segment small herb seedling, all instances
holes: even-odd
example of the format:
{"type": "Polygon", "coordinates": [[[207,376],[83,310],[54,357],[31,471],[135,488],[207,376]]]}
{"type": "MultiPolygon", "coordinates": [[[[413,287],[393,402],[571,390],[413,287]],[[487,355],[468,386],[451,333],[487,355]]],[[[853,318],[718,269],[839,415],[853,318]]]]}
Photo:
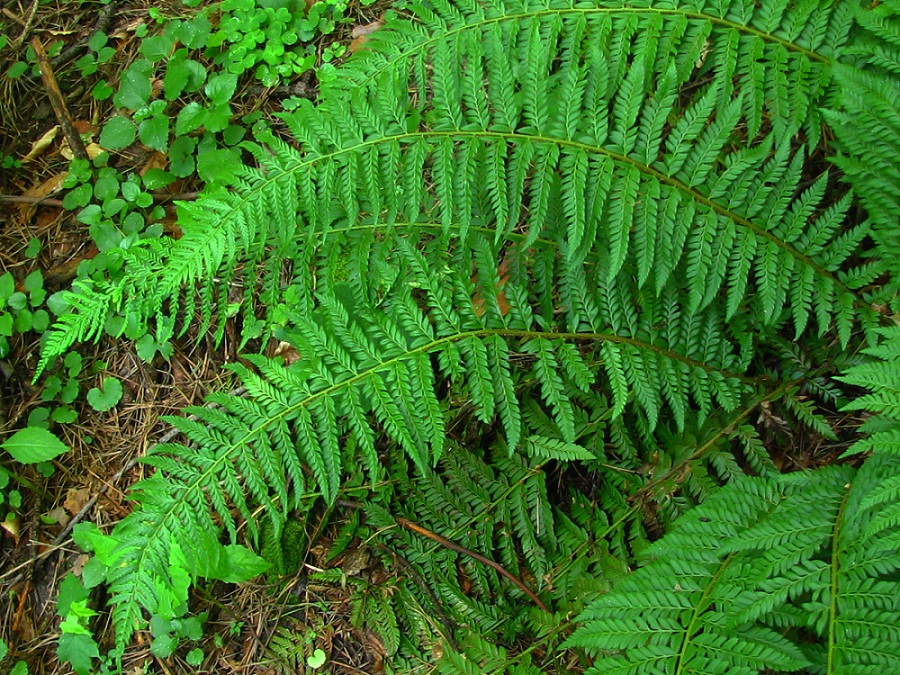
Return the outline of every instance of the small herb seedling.
{"type": "Polygon", "coordinates": [[[100,388],[95,387],[90,389],[87,395],[87,400],[93,409],[99,412],[104,412],[109,410],[116,406],[122,397],[123,389],[120,381],[114,377],[105,377],[100,388]]]}

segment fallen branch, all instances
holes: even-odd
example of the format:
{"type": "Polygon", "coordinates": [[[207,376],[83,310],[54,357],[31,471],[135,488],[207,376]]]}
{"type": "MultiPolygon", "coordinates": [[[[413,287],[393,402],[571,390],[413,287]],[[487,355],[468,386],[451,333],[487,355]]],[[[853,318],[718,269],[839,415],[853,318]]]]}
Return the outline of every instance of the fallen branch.
{"type": "Polygon", "coordinates": [[[39,39],[36,37],[31,40],[31,45],[36,55],[43,82],[58,122],[66,137],[74,156],[79,159],[85,160],[89,159],[83,140],[75,128],[55,76],[44,49],[39,39]]]}
{"type": "Polygon", "coordinates": [[[478,553],[466,548],[431,531],[407,519],[400,517],[395,517],[396,522],[403,528],[426,537],[453,551],[466,555],[490,567],[509,580],[519,588],[543,611],[549,613],[549,609],[531,589],[524,583],[498,563],[478,553]]]}

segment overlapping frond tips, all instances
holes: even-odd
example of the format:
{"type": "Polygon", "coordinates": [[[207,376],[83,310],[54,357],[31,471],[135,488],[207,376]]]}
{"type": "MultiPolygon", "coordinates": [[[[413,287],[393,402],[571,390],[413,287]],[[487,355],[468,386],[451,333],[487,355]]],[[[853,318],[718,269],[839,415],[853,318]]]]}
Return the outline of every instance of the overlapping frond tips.
{"type": "MultiPolygon", "coordinates": [[[[822,105],[839,101],[832,75],[852,84],[831,124],[870,108],[888,121],[870,127],[893,144],[895,132],[882,80],[835,68],[851,27],[849,3],[715,2],[609,4],[434,1],[415,6],[413,20],[393,20],[342,74],[342,90],[323,82],[322,101],[283,116],[297,147],[266,133],[245,148],[259,165],[241,170],[232,191],[209,191],[180,209],[182,238],[142,242],[123,253],[127,265],[117,281],[82,282],[66,297],[72,308],[47,337],[41,368],[78,340],[95,339],[109,325],[187,327],[192,318],[219,331],[236,303],[252,331],[263,324],[300,353],[293,366],[255,355],[233,369],[248,396],[212,395],[216,408],[191,409],[196,418],[174,421],[185,443],[163,446],[147,459],[159,472],[135,492],[142,508],[118,529],[120,566],[109,573],[118,625],[129,635],[143,608],[154,612],[158,589],[174,583],[168,569],[174,552],[205,536],[211,551],[222,529],[234,538],[242,524],[255,536],[254,506],[261,506],[277,532],[286,512],[313,490],[333,505],[350,459],[359,459],[373,481],[382,472],[380,434],[421,479],[421,490],[449,509],[429,515],[448,528],[488,502],[504,510],[497,518],[517,539],[485,534],[472,548],[499,550],[505,564],[544,577],[555,543],[545,486],[522,458],[589,461],[604,452],[603,433],[621,457],[631,462],[662,433],[701,429],[720,408],[731,412],[757,383],[743,376],[756,353],[750,330],[773,331],[792,321],[795,334],[835,332],[846,347],[858,321],[873,322],[866,294],[884,268],[864,260],[870,234],[883,252],[895,245],[886,225],[895,205],[869,196],[870,219],[857,224],[856,197],[825,172],[809,180],[808,163],[823,139],[822,105]],[[448,432],[448,403],[503,431],[505,450],[495,461],[516,485],[482,465],[457,466],[464,454],[448,432]],[[433,475],[440,459],[461,488],[456,494],[433,475]]],[[[882,551],[898,522],[873,517],[868,539],[850,541],[850,519],[875,503],[842,491],[853,472],[840,468],[811,478],[742,480],[718,493],[650,551],[662,556],[591,608],[570,644],[617,653],[596,667],[639,673],[662,663],[676,671],[713,672],[717,658],[727,660],[733,672],[802,668],[817,659],[775,630],[784,624],[824,635],[878,636],[881,624],[836,604],[854,600],[828,584],[835,569],[848,589],[892,588],[895,560],[884,554],[855,578],[825,551],[830,536],[848,560],[882,551]],[[809,621],[766,604],[770,592],[787,604],[814,593],[809,621]],[[809,530],[795,537],[788,506],[809,517],[809,530]]],[[[435,594],[475,624],[497,628],[497,611],[444,582],[435,594]]],[[[741,428],[750,466],[769,473],[758,437],[741,428]]],[[[861,187],[878,178],[856,157],[844,169],[861,187]]],[[[473,566],[472,583],[486,596],[498,581],[473,566]]],[[[625,499],[614,491],[603,495],[605,510],[623,514],[625,499]]],[[[186,563],[197,577],[216,566],[198,558],[186,563]]],[[[862,136],[846,134],[847,155],[861,151],[862,136]]],[[[879,153],[872,166],[888,170],[897,160],[879,153]]],[[[843,659],[853,662],[850,643],[837,641],[843,659]]],[[[740,472],[720,457],[719,476],[740,472]]],[[[628,549],[624,527],[611,547],[628,549]]],[[[420,547],[412,562],[433,566],[420,547]]]]}
{"type": "Polygon", "coordinates": [[[878,245],[878,257],[871,265],[887,267],[892,273],[892,282],[882,295],[890,303],[896,296],[897,256],[900,246],[897,224],[900,220],[900,121],[896,103],[900,92],[900,6],[896,1],[890,1],[871,8],[857,8],[856,19],[863,30],[848,50],[848,62],[835,68],[835,79],[841,86],[833,109],[824,111],[825,117],[834,129],[837,140],[838,152],[832,161],[844,172],[844,179],[854,187],[873,224],[871,235],[878,245]]]}
{"type": "Polygon", "coordinates": [[[416,21],[394,20],[341,75],[341,90],[324,83],[321,105],[304,105],[284,118],[300,147],[295,150],[266,132],[260,136],[270,150],[247,144],[260,166],[240,172],[234,191],[203,194],[195,204],[180,206],[182,238],[164,243],[142,243],[127,251],[124,278],[113,283],[82,287],[70,300],[74,310],[50,333],[41,367],[75,341],[95,338],[110,314],[125,314],[130,326],[198,311],[203,324],[221,326],[234,299],[218,292],[244,268],[243,307],[259,298],[276,303],[281,276],[293,267],[284,261],[320,244],[338,224],[367,218],[386,228],[397,222],[437,222],[465,243],[472,228],[489,228],[498,243],[524,237],[523,250],[543,237],[564,251],[566,272],[586,263],[602,264],[609,283],[633,273],[657,292],[688,279],[687,310],[695,313],[725,294],[729,316],[748,309],[765,324],[777,324],[789,308],[799,335],[813,318],[820,334],[836,323],[845,343],[862,306],[854,292],[878,276],[877,266],[857,266],[853,257],[866,226],[837,234],[851,203],[822,181],[803,186],[801,166],[821,136],[820,103],[831,96],[831,63],[842,53],[849,22],[845,2],[790,9],[780,1],[753,8],[741,3],[583,6],[567,2],[463,4],[418,5],[416,21]],[[187,290],[200,283],[199,302],[187,290]],[[798,133],[806,137],[806,150],[795,142],[798,133]]]}
{"type": "Polygon", "coordinates": [[[894,573],[900,560],[881,546],[885,536],[895,533],[897,525],[868,539],[858,536],[875,513],[865,503],[876,475],[895,474],[900,466],[895,457],[864,466],[856,476],[848,467],[835,467],[810,474],[771,478],[744,478],[735,480],[679,521],[674,530],[644,552],[649,562],[587,608],[578,620],[583,624],[566,643],[603,655],[588,672],[640,673],[659,670],[672,673],[757,672],[762,670],[793,671],[804,668],[841,672],[893,664],[898,655],[892,635],[900,612],[894,600],[887,605],[876,599],[898,591],[894,573]],[[811,648],[798,632],[784,632],[787,626],[809,630],[823,648],[811,648]],[[858,649],[861,639],[880,648],[871,653],[858,649]]]}

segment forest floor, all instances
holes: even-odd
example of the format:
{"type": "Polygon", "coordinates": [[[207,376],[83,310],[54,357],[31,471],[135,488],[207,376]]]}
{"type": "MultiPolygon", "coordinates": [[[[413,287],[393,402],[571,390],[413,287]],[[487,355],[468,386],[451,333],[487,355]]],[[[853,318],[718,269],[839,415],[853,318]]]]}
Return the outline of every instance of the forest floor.
{"type": "MultiPolygon", "coordinates": [[[[207,335],[174,340],[171,358],[141,359],[132,343],[107,340],[77,348],[86,366],[78,378],[78,395],[61,407],[74,413],[75,421],[53,425],[53,431],[72,449],[41,473],[34,466],[14,468],[32,489],[20,488],[21,505],[10,509],[0,532],[0,632],[11,653],[1,666],[21,660],[17,673],[71,673],[56,657],[60,618],[56,613],[56,596],[61,579],[71,570],[78,570],[87,558],[70,539],[75,522],[93,522],[105,530],[131,511],[127,489],[146,474],[138,460],[171,429],[161,418],[191,405],[201,405],[207,392],[232,388],[220,366],[237,358],[237,346],[229,334],[217,348],[207,335]],[[83,394],[109,375],[122,382],[122,399],[109,411],[96,411],[83,394]]],[[[73,155],[64,133],[58,131],[59,115],[51,106],[47,82],[30,70],[15,79],[8,73],[33,39],[55,47],[49,62],[67,108],[65,113],[90,149],[102,123],[115,111],[111,100],[98,101],[76,64],[87,52],[92,34],[104,32],[115,51],[100,73],[113,85],[140,50],[139,26],[154,26],[154,16],[187,17],[194,11],[176,2],[160,4],[114,0],[105,4],[56,0],[49,2],[3,2],[0,31],[7,38],[0,59],[0,274],[11,272],[20,291],[25,277],[40,269],[47,296],[68,287],[79,266],[99,255],[88,225],[75,220],[76,209],[64,208],[60,189],[73,155]]],[[[306,585],[302,567],[296,578],[232,586],[220,583],[197,589],[190,611],[207,613],[202,639],[187,646],[204,650],[201,665],[187,665],[184,648],[167,659],[151,654],[149,633],[136,637],[145,647],[127,651],[125,673],[242,673],[311,672],[303,657],[319,647],[329,655],[327,671],[336,675],[378,672],[382,655],[376,636],[352,626],[347,589],[306,585]]],[[[34,330],[11,331],[8,354],[0,353],[0,440],[26,424],[40,424],[57,401],[48,399],[44,380],[32,383],[40,352],[40,334],[34,330]]],[[[371,24],[384,9],[377,6],[348,8],[332,34],[319,36],[311,45],[318,57],[333,43],[351,44],[353,27],[371,24]]],[[[235,117],[251,109],[271,116],[285,95],[244,78],[232,101],[235,117]]],[[[114,155],[109,163],[121,174],[143,172],[164,165],[167,158],[136,144],[114,155]]],[[[196,176],[186,176],[154,193],[156,204],[165,207],[164,227],[175,227],[174,199],[188,199],[201,186],[196,176]]],[[[113,646],[107,616],[100,614],[92,626],[103,650],[113,646]]],[[[300,76],[310,94],[315,90],[310,72],[300,76]]],[[[356,564],[340,558],[327,564],[330,568],[356,564]]],[[[324,566],[313,548],[307,564],[324,566]]],[[[106,599],[99,596],[93,606],[102,607],[106,599]]]]}

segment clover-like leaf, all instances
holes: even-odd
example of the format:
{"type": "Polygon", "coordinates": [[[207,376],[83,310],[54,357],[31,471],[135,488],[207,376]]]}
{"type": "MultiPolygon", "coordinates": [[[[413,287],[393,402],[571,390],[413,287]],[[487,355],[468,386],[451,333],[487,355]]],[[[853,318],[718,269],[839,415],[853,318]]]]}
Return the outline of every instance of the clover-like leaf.
{"type": "Polygon", "coordinates": [[[322,667],[325,663],[327,659],[326,653],[321,649],[318,648],[314,650],[313,654],[307,657],[307,666],[314,670],[322,667]]]}
{"type": "Polygon", "coordinates": [[[88,402],[95,411],[102,412],[107,411],[113,408],[120,400],[123,393],[123,389],[120,381],[114,377],[106,377],[102,383],[101,388],[91,388],[87,395],[88,402]]]}

